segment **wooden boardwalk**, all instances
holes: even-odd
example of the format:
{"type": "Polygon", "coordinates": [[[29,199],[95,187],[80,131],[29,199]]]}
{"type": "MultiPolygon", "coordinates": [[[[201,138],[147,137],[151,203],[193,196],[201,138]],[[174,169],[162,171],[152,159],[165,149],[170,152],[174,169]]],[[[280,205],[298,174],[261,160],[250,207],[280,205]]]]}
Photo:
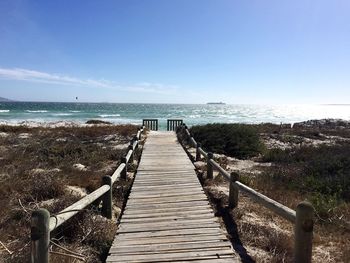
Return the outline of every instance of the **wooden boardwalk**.
{"type": "Polygon", "coordinates": [[[115,239],[111,248],[107,262],[216,262],[240,262],[239,257],[233,251],[231,245],[213,212],[194,170],[194,166],[177,140],[174,132],[155,132],[151,131],[148,136],[134,183],[115,239]]]}

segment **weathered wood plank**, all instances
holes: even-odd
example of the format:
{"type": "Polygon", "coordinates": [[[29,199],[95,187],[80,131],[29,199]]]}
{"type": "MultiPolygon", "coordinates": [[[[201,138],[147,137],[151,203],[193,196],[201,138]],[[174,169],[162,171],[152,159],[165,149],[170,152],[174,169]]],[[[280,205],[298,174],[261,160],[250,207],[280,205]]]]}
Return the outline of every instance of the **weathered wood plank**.
{"type": "Polygon", "coordinates": [[[207,201],[196,201],[194,202],[184,202],[172,203],[154,204],[140,203],[132,205],[131,204],[126,207],[126,210],[146,208],[154,208],[154,209],[158,208],[183,207],[196,207],[196,205],[207,205],[210,203],[207,201]]]}
{"type": "Polygon", "coordinates": [[[145,144],[139,167],[129,197],[126,207],[123,213],[117,234],[110,250],[110,255],[106,262],[209,262],[239,262],[238,257],[233,251],[231,245],[220,226],[218,219],[216,218],[195,173],[195,169],[182,147],[178,144],[174,133],[151,132],[145,144]]]}
{"type": "MultiPolygon", "coordinates": [[[[181,213],[184,213],[189,214],[193,213],[193,208],[191,207],[185,207],[181,208],[177,207],[173,207],[171,208],[153,209],[149,208],[145,208],[141,210],[136,211],[132,209],[128,209],[124,211],[123,218],[134,217],[144,217],[145,215],[149,217],[157,217],[166,215],[170,215],[179,214],[181,217],[181,213]]],[[[212,209],[208,207],[202,206],[203,207],[198,207],[196,210],[196,214],[204,214],[202,213],[212,214],[213,210],[212,209]]]]}
{"type": "Polygon", "coordinates": [[[127,262],[162,262],[165,260],[182,260],[205,259],[210,259],[227,258],[235,256],[231,249],[212,249],[214,250],[209,250],[190,252],[175,252],[163,254],[159,254],[135,255],[111,255],[107,260],[107,262],[111,262],[111,260],[118,260],[118,262],[124,261],[127,262]]]}
{"type": "Polygon", "coordinates": [[[176,251],[185,251],[202,250],[217,249],[219,248],[230,249],[232,245],[228,242],[221,242],[211,241],[209,242],[205,242],[183,243],[161,244],[152,245],[124,246],[125,247],[119,246],[115,247],[110,250],[110,253],[127,254],[154,253],[158,253],[161,251],[167,252],[176,251]]]}
{"type": "Polygon", "coordinates": [[[184,224],[178,224],[156,225],[152,225],[150,226],[146,224],[141,224],[137,226],[127,225],[123,225],[118,229],[119,233],[125,233],[142,232],[157,231],[176,230],[197,229],[202,229],[200,228],[207,229],[218,229],[218,228],[217,224],[213,224],[212,222],[206,222],[208,223],[203,223],[197,224],[199,223],[188,224],[190,223],[184,224]]]}
{"type": "Polygon", "coordinates": [[[117,232],[117,236],[115,237],[121,236],[125,239],[133,239],[146,238],[167,237],[186,236],[201,235],[204,233],[209,235],[214,234],[220,237],[220,236],[225,237],[223,234],[222,230],[215,228],[196,228],[192,229],[176,229],[170,230],[150,231],[139,232],[127,233],[121,233],[117,232]]]}
{"type": "Polygon", "coordinates": [[[216,234],[208,234],[204,233],[202,234],[192,235],[172,236],[170,239],[168,236],[154,237],[146,237],[131,239],[127,239],[123,238],[123,235],[121,235],[117,236],[113,243],[113,247],[141,245],[160,244],[186,243],[201,242],[208,242],[213,241],[218,242],[227,241],[228,239],[222,235],[221,239],[220,236],[215,233],[216,234]]]}

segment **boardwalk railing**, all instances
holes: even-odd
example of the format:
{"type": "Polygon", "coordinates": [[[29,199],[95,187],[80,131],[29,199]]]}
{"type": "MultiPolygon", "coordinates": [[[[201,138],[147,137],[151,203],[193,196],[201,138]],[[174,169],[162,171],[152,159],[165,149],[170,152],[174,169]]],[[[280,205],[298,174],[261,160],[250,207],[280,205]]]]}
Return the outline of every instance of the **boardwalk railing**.
{"type": "Polygon", "coordinates": [[[188,138],[190,145],[196,148],[196,161],[200,160],[201,156],[204,156],[207,162],[207,179],[213,179],[213,170],[215,169],[230,182],[229,191],[229,206],[234,209],[238,204],[238,194],[239,190],[247,194],[250,198],[284,218],[294,224],[294,262],[301,263],[307,263],[311,262],[312,254],[312,244],[314,220],[314,209],[310,203],[306,201],[299,203],[295,211],[275,201],[245,185],[238,181],[239,175],[233,172],[229,173],[218,164],[213,158],[213,153],[204,151],[199,143],[197,143],[189,131],[186,125],[182,124],[176,131],[185,134],[188,138]]]}
{"type": "Polygon", "coordinates": [[[133,156],[139,144],[144,127],[141,127],[130,143],[126,157],[122,157],[121,163],[114,173],[110,176],[104,176],[102,182],[102,186],[96,190],[75,203],[56,214],[52,215],[45,209],[38,209],[32,213],[31,222],[31,263],[49,263],[50,233],[78,213],[90,205],[94,203],[102,201],[102,215],[110,219],[112,218],[112,189],[113,183],[117,181],[120,178],[125,180],[127,177],[127,168],[129,161],[133,161],[133,156]]]}
{"type": "Polygon", "coordinates": [[[168,119],[167,122],[167,130],[170,131],[175,131],[177,128],[178,127],[182,125],[183,124],[183,120],[181,119],[168,119]]]}
{"type": "Polygon", "coordinates": [[[158,119],[143,119],[143,123],[142,125],[146,127],[146,128],[150,130],[154,130],[157,131],[158,129],[158,119]]]}

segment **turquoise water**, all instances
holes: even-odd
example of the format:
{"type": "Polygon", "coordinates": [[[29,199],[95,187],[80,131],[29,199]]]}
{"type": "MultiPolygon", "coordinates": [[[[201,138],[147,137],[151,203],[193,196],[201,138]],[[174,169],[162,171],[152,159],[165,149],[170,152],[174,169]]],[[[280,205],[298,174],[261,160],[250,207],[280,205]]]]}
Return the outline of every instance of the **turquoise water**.
{"type": "Polygon", "coordinates": [[[182,118],[186,124],[191,125],[217,122],[232,123],[259,123],[263,122],[282,123],[292,123],[311,119],[334,118],[338,118],[350,120],[350,105],[203,105],[159,104],[124,104],[102,103],[48,103],[26,102],[0,102],[0,123],[41,122],[73,121],[74,122],[83,123],[90,119],[98,119],[108,121],[115,123],[127,123],[140,124],[143,118],[159,118],[161,128],[165,127],[167,118],[182,118]]]}

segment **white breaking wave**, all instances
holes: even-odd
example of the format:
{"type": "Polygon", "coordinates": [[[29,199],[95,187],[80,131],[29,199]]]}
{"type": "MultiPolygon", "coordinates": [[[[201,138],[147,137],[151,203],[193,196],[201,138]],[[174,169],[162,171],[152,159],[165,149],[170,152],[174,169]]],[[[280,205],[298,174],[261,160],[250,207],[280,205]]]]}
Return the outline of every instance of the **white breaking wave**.
{"type": "Polygon", "coordinates": [[[10,110],[0,110],[0,113],[6,113],[10,112],[10,110]]]}
{"type": "Polygon", "coordinates": [[[74,110],[70,110],[70,112],[74,113],[78,113],[82,111],[74,110]]]}
{"type": "Polygon", "coordinates": [[[101,118],[116,117],[120,117],[120,114],[103,114],[98,116],[102,117],[101,118]]]}
{"type": "Polygon", "coordinates": [[[51,115],[55,116],[70,116],[74,114],[71,113],[56,113],[51,115]]]}
{"type": "Polygon", "coordinates": [[[33,113],[45,113],[49,111],[45,110],[26,110],[26,112],[33,113]]]}

